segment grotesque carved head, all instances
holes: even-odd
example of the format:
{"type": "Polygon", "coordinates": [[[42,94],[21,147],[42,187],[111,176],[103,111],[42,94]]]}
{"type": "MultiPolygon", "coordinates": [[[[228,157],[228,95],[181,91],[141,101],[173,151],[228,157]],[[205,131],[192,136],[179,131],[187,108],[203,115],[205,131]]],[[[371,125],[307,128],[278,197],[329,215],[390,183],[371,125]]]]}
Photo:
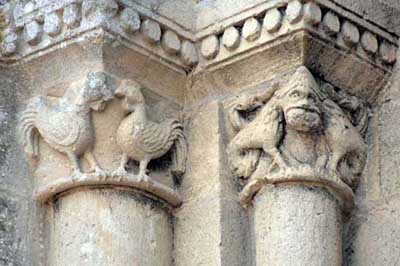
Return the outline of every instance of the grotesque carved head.
{"type": "Polygon", "coordinates": [[[89,73],[82,92],[81,94],[83,104],[86,104],[90,106],[90,108],[96,111],[102,111],[105,107],[105,103],[113,98],[113,94],[107,85],[107,78],[105,73],[101,72],[97,72],[93,73],[89,73]]]}
{"type": "Polygon", "coordinates": [[[282,108],[288,128],[303,132],[312,132],[320,130],[322,126],[321,109],[321,103],[319,93],[319,88],[314,78],[307,68],[301,66],[291,78],[286,86],[277,91],[275,95],[278,101],[278,105],[282,108]]]}

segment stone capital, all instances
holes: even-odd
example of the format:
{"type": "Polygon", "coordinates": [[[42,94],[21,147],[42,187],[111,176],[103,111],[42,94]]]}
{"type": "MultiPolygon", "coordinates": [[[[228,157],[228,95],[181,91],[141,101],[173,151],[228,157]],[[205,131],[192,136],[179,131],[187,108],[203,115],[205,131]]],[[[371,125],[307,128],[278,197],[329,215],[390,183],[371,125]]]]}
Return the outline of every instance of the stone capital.
{"type": "Polygon", "coordinates": [[[147,105],[140,84],[132,80],[115,80],[112,85],[112,77],[103,72],[90,73],[84,78],[69,85],[61,97],[37,96],[30,99],[20,117],[20,135],[27,154],[30,159],[35,178],[34,197],[41,202],[47,202],[62,193],[84,187],[99,187],[103,186],[132,188],[164,201],[173,207],[177,207],[183,202],[174,187],[185,171],[186,155],[186,145],[182,124],[171,116],[179,117],[178,109],[171,108],[157,111],[171,115],[170,119],[148,114],[151,107],[147,105]],[[149,170],[148,164],[153,160],[161,158],[168,153],[170,157],[164,157],[165,165],[164,169],[149,170]],[[129,160],[136,161],[138,165],[128,165],[129,160]]]}
{"type": "Polygon", "coordinates": [[[227,114],[232,127],[236,133],[228,146],[227,151],[233,173],[245,184],[239,197],[243,205],[247,206],[261,189],[266,185],[271,184],[279,185],[286,184],[323,187],[333,193],[342,204],[347,208],[353,204],[353,195],[352,188],[357,184],[357,180],[362,172],[366,158],[366,147],[363,137],[368,125],[368,109],[362,100],[336,89],[329,84],[317,81],[306,67],[299,67],[288,80],[275,83],[269,86],[265,85],[257,90],[245,92],[230,100],[227,106],[227,114]]]}

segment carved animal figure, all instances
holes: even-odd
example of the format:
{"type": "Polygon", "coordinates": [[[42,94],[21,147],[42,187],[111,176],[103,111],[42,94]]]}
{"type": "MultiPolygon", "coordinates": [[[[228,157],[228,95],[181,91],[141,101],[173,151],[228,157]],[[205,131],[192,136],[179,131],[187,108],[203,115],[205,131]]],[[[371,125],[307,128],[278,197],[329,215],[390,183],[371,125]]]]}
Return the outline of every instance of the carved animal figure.
{"type": "Polygon", "coordinates": [[[270,97],[269,101],[259,112],[254,119],[240,130],[230,143],[228,147],[228,152],[233,170],[236,175],[244,179],[249,178],[256,168],[256,163],[259,159],[260,152],[257,156],[249,151],[262,149],[265,153],[271,156],[273,160],[271,167],[276,164],[278,165],[280,170],[286,170],[289,166],[283,157],[279,148],[287,130],[285,126],[290,125],[297,131],[311,131],[320,126],[320,111],[316,105],[317,97],[315,90],[317,86],[309,71],[305,67],[301,67],[290,80],[287,86],[277,90],[272,94],[265,94],[270,97]],[[249,164],[249,153],[251,157],[251,164],[249,164]]]}
{"type": "Polygon", "coordinates": [[[325,129],[325,136],[330,149],[330,155],[327,168],[342,177],[348,185],[352,185],[357,175],[359,175],[363,169],[366,159],[366,146],[360,133],[352,123],[342,109],[332,101],[329,98],[324,101],[325,110],[324,110],[326,124],[325,129]]]}
{"type": "Polygon", "coordinates": [[[100,111],[104,110],[106,101],[113,98],[112,92],[107,88],[106,81],[106,77],[104,73],[90,73],[83,87],[75,88],[69,88],[63,97],[56,103],[51,102],[47,97],[36,97],[30,100],[25,111],[22,112],[20,123],[20,130],[24,143],[27,154],[35,159],[39,158],[39,135],[52,148],[68,156],[73,170],[72,176],[75,177],[82,174],[79,162],[79,157],[83,154],[90,164],[91,168],[99,177],[105,177],[106,173],[100,168],[94,156],[92,151],[94,140],[94,131],[91,119],[91,110],[100,111]]]}
{"type": "MultiPolygon", "coordinates": [[[[359,130],[363,129],[366,125],[360,125],[359,129],[354,126],[341,108],[335,103],[324,95],[311,73],[304,67],[300,67],[285,86],[266,94],[262,101],[267,102],[257,113],[253,120],[245,121],[240,115],[240,111],[249,110],[259,104],[260,97],[248,96],[238,100],[232,105],[229,111],[229,117],[234,127],[238,132],[229,145],[227,151],[234,174],[244,179],[248,179],[256,169],[262,151],[270,156],[273,161],[271,167],[278,164],[279,170],[285,170],[289,167],[296,167],[304,163],[319,168],[327,169],[343,178],[346,183],[350,184],[357,174],[361,173],[365,159],[365,145],[359,130]]],[[[366,116],[361,114],[360,118],[366,116]]]]}
{"type": "Polygon", "coordinates": [[[187,148],[182,125],[178,120],[168,120],[161,123],[157,123],[149,120],[146,113],[146,104],[141,89],[140,85],[135,82],[126,80],[122,82],[120,87],[116,90],[116,96],[123,97],[122,104],[128,115],[123,119],[118,128],[116,138],[118,144],[123,152],[121,160],[120,166],[113,174],[120,177],[126,175],[125,165],[130,158],[140,163],[138,177],[140,181],[149,181],[150,177],[147,174],[147,165],[153,159],[159,158],[165,154],[175,145],[172,156],[173,164],[171,172],[175,178],[179,178],[185,172],[185,168],[187,148]]]}

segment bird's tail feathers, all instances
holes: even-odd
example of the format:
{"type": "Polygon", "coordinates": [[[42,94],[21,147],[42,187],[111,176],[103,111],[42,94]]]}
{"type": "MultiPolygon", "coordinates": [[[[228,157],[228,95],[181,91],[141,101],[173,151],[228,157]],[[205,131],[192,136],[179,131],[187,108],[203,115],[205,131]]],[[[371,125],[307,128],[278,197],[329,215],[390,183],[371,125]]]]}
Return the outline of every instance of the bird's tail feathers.
{"type": "Polygon", "coordinates": [[[42,101],[42,97],[36,97],[31,100],[26,109],[22,112],[19,123],[19,133],[23,143],[26,152],[31,159],[37,160],[39,156],[39,134],[36,128],[36,120],[38,112],[38,104],[42,101]]]}
{"type": "Polygon", "coordinates": [[[184,174],[186,170],[187,147],[186,139],[184,135],[183,130],[182,124],[177,121],[175,121],[172,126],[173,128],[172,133],[174,136],[175,141],[174,142],[174,146],[175,146],[172,153],[172,165],[171,172],[175,180],[175,182],[179,184],[181,181],[181,179],[184,174]]]}

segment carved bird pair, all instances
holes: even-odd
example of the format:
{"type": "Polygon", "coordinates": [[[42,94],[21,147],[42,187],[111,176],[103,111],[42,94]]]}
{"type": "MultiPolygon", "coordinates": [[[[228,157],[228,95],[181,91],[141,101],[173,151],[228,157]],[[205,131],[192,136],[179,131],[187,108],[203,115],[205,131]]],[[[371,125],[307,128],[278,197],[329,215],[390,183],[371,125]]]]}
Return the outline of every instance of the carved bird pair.
{"type": "MultiPolygon", "coordinates": [[[[95,134],[91,119],[91,110],[100,111],[105,110],[105,103],[114,98],[113,92],[109,89],[106,83],[106,77],[104,73],[93,73],[88,75],[85,85],[81,88],[70,88],[57,104],[44,97],[35,97],[28,103],[28,107],[23,111],[20,122],[20,130],[26,151],[34,160],[39,158],[39,135],[52,148],[68,156],[73,172],[71,177],[76,178],[83,175],[78,160],[82,156],[89,162],[91,169],[99,178],[105,178],[109,175],[101,169],[92,151],[95,138],[95,134]]],[[[123,152],[120,166],[112,175],[122,178],[128,175],[124,167],[130,158],[140,162],[140,169],[138,175],[139,181],[148,181],[147,166],[150,161],[166,154],[175,143],[175,148],[172,155],[173,164],[171,172],[175,178],[181,176],[185,172],[186,144],[181,123],[176,120],[170,120],[158,123],[149,120],[147,116],[145,100],[141,92],[141,86],[133,81],[123,81],[114,94],[122,99],[122,106],[126,113],[117,130],[116,135],[117,143],[123,152]]]]}

